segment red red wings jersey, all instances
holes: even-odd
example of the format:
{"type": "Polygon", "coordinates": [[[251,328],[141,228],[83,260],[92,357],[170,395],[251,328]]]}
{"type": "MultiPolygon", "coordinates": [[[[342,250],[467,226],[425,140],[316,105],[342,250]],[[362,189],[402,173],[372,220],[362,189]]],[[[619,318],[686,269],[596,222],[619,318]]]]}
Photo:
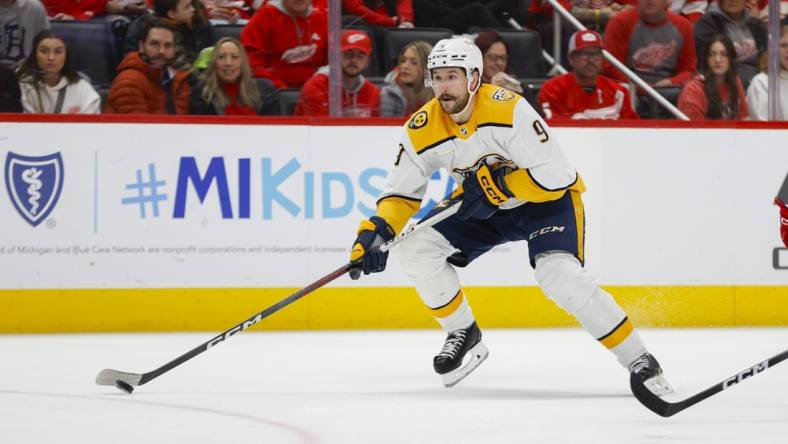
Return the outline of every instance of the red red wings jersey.
{"type": "MultiPolygon", "coordinates": [[[[293,115],[302,116],[329,116],[328,102],[329,96],[329,78],[327,69],[321,69],[303,86],[293,115]]],[[[380,104],[380,91],[378,87],[361,76],[362,84],[354,91],[350,91],[342,87],[343,101],[342,111],[344,116],[363,118],[379,116],[380,104]]]]}
{"type": "Polygon", "coordinates": [[[573,73],[567,73],[547,81],[542,87],[539,93],[538,101],[541,105],[547,119],[639,119],[638,114],[632,109],[630,96],[628,90],[612,80],[598,75],[596,88],[590,93],[585,91],[577,82],[573,73]]]}
{"type": "Polygon", "coordinates": [[[278,2],[270,2],[257,11],[241,33],[241,40],[247,53],[255,77],[264,77],[272,80],[277,88],[288,87],[300,87],[322,66],[327,64],[327,13],[321,9],[313,8],[307,17],[293,17],[283,12],[278,2]]]}

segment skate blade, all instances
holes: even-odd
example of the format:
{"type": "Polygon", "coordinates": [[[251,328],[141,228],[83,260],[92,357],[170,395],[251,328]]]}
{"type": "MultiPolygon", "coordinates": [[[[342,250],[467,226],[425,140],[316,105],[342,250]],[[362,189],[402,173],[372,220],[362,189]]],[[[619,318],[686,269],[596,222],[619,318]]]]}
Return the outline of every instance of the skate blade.
{"type": "Polygon", "coordinates": [[[662,374],[660,374],[643,382],[643,385],[656,395],[660,397],[674,392],[673,388],[669,384],[662,374]]]}
{"type": "Polygon", "coordinates": [[[455,385],[467,376],[481,364],[489,355],[489,349],[481,342],[480,342],[469,350],[466,356],[466,360],[465,364],[445,374],[441,375],[444,386],[448,388],[455,385]]]}

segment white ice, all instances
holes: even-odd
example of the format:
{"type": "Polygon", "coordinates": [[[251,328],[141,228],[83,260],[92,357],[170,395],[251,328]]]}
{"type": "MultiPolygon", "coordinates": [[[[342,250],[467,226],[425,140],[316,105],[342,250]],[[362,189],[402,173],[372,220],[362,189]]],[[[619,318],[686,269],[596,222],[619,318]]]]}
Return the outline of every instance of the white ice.
{"type": "MultiPolygon", "coordinates": [[[[103,367],[142,373],[153,369],[209,339],[213,334],[36,335],[0,335],[0,444],[53,443],[234,443],[469,443],[788,443],[788,363],[781,364],[670,418],[660,418],[640,405],[629,393],[627,374],[609,353],[579,329],[517,330],[483,330],[491,356],[479,369],[451,390],[443,388],[431,368],[431,358],[444,342],[441,331],[244,332],[126,395],[113,387],[96,386],[93,379],[103,367]]],[[[641,334],[677,391],[672,399],[683,399],[788,348],[788,329],[740,329],[641,329],[641,334]]]]}

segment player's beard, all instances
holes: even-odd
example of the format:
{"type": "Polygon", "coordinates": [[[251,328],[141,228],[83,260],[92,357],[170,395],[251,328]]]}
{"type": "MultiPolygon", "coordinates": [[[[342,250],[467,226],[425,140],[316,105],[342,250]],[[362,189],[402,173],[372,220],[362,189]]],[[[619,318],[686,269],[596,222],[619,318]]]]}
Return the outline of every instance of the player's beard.
{"type": "Polygon", "coordinates": [[[439,101],[443,110],[448,114],[455,114],[460,113],[464,109],[468,102],[470,98],[469,94],[461,98],[444,93],[440,96],[439,101]],[[447,109],[447,105],[445,104],[444,100],[453,100],[454,105],[447,109]]]}

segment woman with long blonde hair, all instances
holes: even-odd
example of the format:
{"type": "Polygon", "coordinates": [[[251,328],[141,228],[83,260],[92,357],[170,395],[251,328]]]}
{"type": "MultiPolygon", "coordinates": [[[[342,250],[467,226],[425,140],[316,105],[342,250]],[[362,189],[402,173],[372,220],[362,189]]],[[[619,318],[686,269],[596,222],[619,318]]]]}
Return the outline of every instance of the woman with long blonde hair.
{"type": "Polygon", "coordinates": [[[414,41],[404,47],[399,54],[397,66],[386,76],[386,84],[381,90],[380,96],[381,108],[380,117],[387,117],[408,116],[417,110],[434,96],[432,88],[425,86],[424,79],[428,56],[433,48],[429,43],[422,41],[414,41]]]}
{"type": "Polygon", "coordinates": [[[201,81],[194,91],[198,96],[192,100],[193,113],[198,114],[233,115],[256,115],[261,108],[262,102],[260,91],[255,80],[252,76],[249,62],[242,44],[236,38],[226,37],[219,40],[214,47],[207,67],[200,77],[201,81]]]}

